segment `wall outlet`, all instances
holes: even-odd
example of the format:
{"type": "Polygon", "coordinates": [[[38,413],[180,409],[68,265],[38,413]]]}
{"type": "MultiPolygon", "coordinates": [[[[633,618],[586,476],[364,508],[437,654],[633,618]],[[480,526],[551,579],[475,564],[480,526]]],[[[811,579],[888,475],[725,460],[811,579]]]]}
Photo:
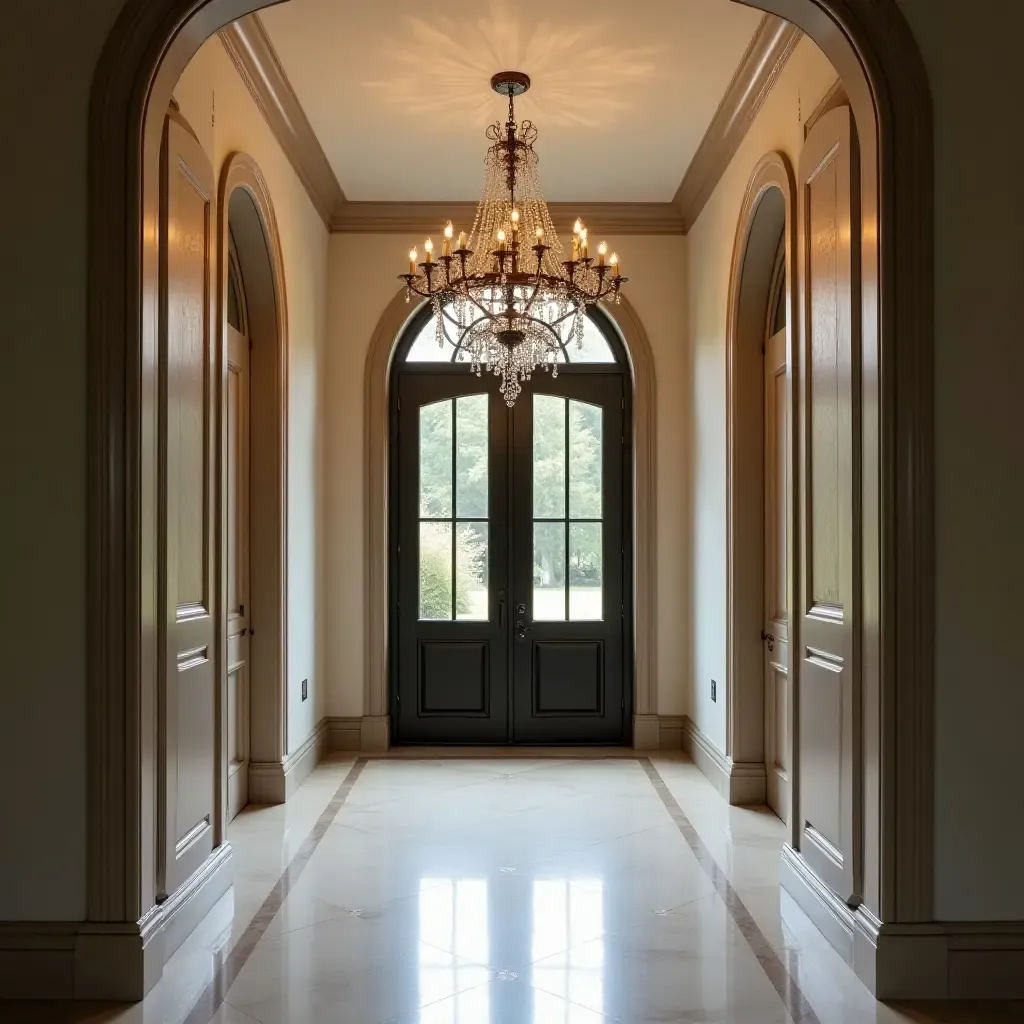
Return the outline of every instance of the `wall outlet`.
{"type": "Polygon", "coordinates": [[[303,679],[301,685],[301,700],[304,701],[308,698],[308,679],[303,679]]]}
{"type": "Polygon", "coordinates": [[[717,702],[717,683],[713,678],[711,681],[711,698],[713,702],[717,702]]]}

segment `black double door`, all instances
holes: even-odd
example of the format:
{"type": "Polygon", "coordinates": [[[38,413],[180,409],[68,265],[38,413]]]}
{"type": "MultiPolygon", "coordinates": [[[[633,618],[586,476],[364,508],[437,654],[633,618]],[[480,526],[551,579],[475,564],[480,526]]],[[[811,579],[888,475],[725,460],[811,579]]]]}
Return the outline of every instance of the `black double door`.
{"type": "Polygon", "coordinates": [[[626,470],[626,397],[621,373],[537,373],[510,410],[498,392],[495,377],[453,372],[402,373],[397,378],[398,403],[393,427],[392,514],[392,712],[399,743],[502,744],[616,744],[626,741],[630,704],[625,660],[629,627],[627,517],[630,488],[626,470]]]}

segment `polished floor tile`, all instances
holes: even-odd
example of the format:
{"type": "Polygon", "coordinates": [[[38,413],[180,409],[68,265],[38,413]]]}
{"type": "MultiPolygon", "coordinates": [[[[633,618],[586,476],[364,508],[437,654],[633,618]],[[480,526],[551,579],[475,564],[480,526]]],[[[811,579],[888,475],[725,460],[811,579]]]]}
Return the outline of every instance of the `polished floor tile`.
{"type": "Polygon", "coordinates": [[[407,750],[392,758],[333,757],[320,766],[286,806],[246,809],[229,827],[235,858],[235,885],[168,962],[163,978],[146,1000],[134,1006],[0,1004],[0,1020],[148,1024],[682,1024],[962,1024],[1024,1020],[1024,1006],[891,1006],[878,1004],[778,885],[779,854],[786,829],[767,809],[730,808],[691,763],[679,756],[656,755],[650,761],[569,750],[493,756],[484,751],[464,751],[457,757],[407,750]]]}

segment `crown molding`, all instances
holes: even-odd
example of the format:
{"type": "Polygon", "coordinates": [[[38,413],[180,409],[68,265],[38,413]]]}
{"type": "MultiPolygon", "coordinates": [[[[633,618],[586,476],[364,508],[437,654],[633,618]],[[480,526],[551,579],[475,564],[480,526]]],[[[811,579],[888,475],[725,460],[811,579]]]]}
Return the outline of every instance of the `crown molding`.
{"type": "Polygon", "coordinates": [[[256,14],[249,14],[221,29],[218,34],[235,67],[281,148],[298,176],[328,230],[346,204],[346,197],[291,85],[261,21],[256,14]]]}
{"type": "Polygon", "coordinates": [[[849,98],[841,80],[837,79],[824,96],[817,106],[806,119],[804,123],[804,138],[806,138],[814,126],[825,114],[838,107],[850,104],[849,98]]]}
{"type": "MultiPolygon", "coordinates": [[[[447,220],[451,220],[458,229],[469,230],[473,223],[478,203],[474,200],[445,202],[384,202],[348,201],[331,222],[331,231],[345,233],[385,233],[418,234],[439,232],[447,220]]],[[[683,234],[683,222],[676,207],[670,203],[555,203],[547,204],[556,229],[559,233],[570,233],[577,216],[593,227],[593,235],[683,234]]]]}
{"type": "Polygon", "coordinates": [[[791,24],[773,15],[766,15],[760,23],[678,188],[674,200],[685,233],[691,229],[729,164],[802,35],[801,31],[791,24]]]}
{"type": "MultiPolygon", "coordinates": [[[[428,233],[436,230],[448,220],[471,226],[477,201],[427,202],[348,201],[292,87],[259,16],[251,13],[220,30],[219,36],[239,74],[329,231],[347,233],[428,233]]],[[[767,14],[759,25],[671,203],[549,203],[550,211],[559,234],[569,231],[576,217],[581,217],[603,234],[685,234],[697,219],[798,42],[802,33],[788,22],[767,14]]]]}

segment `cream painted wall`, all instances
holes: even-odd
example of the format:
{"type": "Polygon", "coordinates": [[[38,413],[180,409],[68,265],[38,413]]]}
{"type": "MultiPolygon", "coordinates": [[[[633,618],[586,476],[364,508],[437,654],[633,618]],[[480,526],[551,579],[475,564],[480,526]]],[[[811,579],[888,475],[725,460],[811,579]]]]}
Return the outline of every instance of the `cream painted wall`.
{"type": "MultiPolygon", "coordinates": [[[[359,715],[363,713],[364,657],[364,582],[363,522],[365,498],[363,385],[366,354],[380,316],[396,293],[410,241],[397,235],[337,235],[331,237],[329,337],[327,365],[327,604],[330,626],[327,645],[327,670],[330,681],[329,715],[359,715]]],[[[658,410],[656,430],[658,467],[657,526],[658,605],[657,648],[659,710],[665,714],[681,714],[686,711],[685,681],[681,668],[686,648],[686,630],[679,625],[688,621],[686,582],[685,478],[678,470],[678,439],[685,423],[682,402],[684,355],[686,244],[681,236],[608,237],[609,242],[623,258],[631,300],[646,329],[654,355],[658,410]]]]}
{"type": "Polygon", "coordinates": [[[289,333],[288,516],[288,750],[293,751],[306,740],[324,713],[324,598],[323,549],[324,365],[326,357],[328,232],[235,69],[218,37],[208,40],[186,68],[173,93],[211,160],[217,179],[226,160],[234,151],[248,152],[262,170],[274,205],[282,247],[289,333]],[[307,701],[301,700],[301,680],[309,679],[307,701]]]}
{"type": "Polygon", "coordinates": [[[688,392],[685,403],[689,416],[679,460],[691,495],[693,561],[689,581],[693,641],[687,666],[690,714],[697,726],[724,752],[726,744],[726,637],[727,586],[726,387],[725,350],[729,280],[736,229],[746,187],[758,159],[773,149],[787,154],[795,170],[803,140],[803,118],[810,113],[838,77],[831,64],[812,41],[805,36],[798,45],[727,170],[688,236],[689,247],[688,392]],[[718,701],[711,701],[711,679],[718,681],[718,701]]]}

